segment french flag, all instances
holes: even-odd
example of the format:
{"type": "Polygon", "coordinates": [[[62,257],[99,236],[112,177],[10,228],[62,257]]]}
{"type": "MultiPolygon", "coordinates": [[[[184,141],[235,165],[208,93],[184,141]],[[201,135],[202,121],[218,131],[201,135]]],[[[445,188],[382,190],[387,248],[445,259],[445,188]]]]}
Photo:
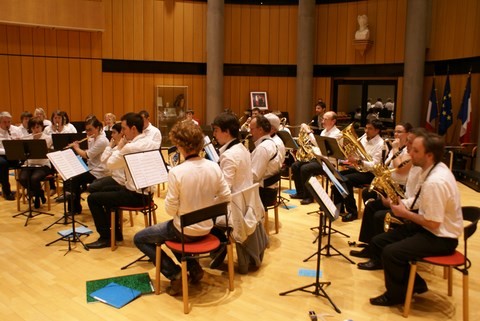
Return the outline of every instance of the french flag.
{"type": "Polygon", "coordinates": [[[467,81],[467,83],[464,94],[461,107],[459,112],[457,118],[461,120],[462,124],[459,137],[461,143],[469,143],[471,135],[471,113],[472,109],[471,98],[471,75],[469,74],[467,81]]]}
{"type": "Polygon", "coordinates": [[[431,93],[429,98],[428,107],[427,113],[426,124],[425,126],[427,130],[431,132],[435,132],[435,121],[438,115],[438,105],[436,93],[435,83],[435,79],[433,79],[432,88],[431,93]]]}

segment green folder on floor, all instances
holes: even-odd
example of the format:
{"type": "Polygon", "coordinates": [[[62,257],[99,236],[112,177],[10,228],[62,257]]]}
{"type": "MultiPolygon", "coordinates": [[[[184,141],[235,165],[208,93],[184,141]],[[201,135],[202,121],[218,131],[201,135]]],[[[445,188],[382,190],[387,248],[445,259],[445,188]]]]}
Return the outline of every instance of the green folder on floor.
{"type": "Polygon", "coordinates": [[[120,285],[125,286],[138,291],[142,294],[150,294],[154,292],[154,288],[148,273],[140,273],[138,274],[128,275],[116,277],[102,279],[96,280],[86,281],[86,298],[88,303],[93,302],[98,301],[89,295],[93,292],[103,288],[109,284],[113,282],[120,285]]]}

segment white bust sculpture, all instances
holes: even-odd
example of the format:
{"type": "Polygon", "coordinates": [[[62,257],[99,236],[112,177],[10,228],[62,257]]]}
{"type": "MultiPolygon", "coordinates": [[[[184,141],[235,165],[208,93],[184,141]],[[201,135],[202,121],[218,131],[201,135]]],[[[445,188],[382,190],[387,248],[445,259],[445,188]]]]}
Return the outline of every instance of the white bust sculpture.
{"type": "Polygon", "coordinates": [[[358,15],[357,20],[359,25],[359,29],[356,31],[355,36],[355,40],[368,40],[369,38],[368,19],[369,18],[365,15],[358,15]]]}

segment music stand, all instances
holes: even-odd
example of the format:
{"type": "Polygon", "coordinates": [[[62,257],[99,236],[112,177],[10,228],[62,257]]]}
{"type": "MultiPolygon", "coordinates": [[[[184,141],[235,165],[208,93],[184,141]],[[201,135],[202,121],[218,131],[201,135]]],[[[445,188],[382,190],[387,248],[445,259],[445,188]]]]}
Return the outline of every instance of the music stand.
{"type": "MultiPolygon", "coordinates": [[[[332,221],[330,220],[327,226],[325,223],[323,226],[323,230],[319,227],[319,238],[322,233],[327,236],[327,244],[322,248],[320,252],[316,252],[311,255],[302,261],[306,262],[316,255],[323,255],[328,257],[333,256],[339,255],[343,257],[352,264],[356,263],[342,253],[331,244],[331,234],[335,233],[339,233],[348,238],[351,237],[346,234],[331,227],[332,221]],[[330,248],[336,252],[335,254],[330,253],[330,248]],[[322,253],[325,249],[327,253],[322,253]]],[[[326,175],[335,187],[336,186],[340,193],[344,198],[348,196],[348,189],[342,185],[343,179],[341,175],[337,172],[333,166],[329,161],[328,158],[318,155],[316,155],[316,160],[321,164],[326,175]]],[[[313,196],[315,193],[312,189],[310,184],[306,183],[306,187],[313,196]]]]}
{"type": "MultiPolygon", "coordinates": [[[[293,155],[292,151],[298,149],[299,147],[297,143],[295,141],[290,133],[284,130],[276,131],[276,135],[277,134],[284,144],[286,149],[293,155]]],[[[288,199],[281,196],[280,197],[280,202],[284,204],[284,208],[289,209],[285,202],[288,201],[286,202],[290,201],[288,199]]],[[[291,170],[291,166],[288,167],[289,174],[288,179],[289,177],[289,182],[290,186],[289,186],[291,189],[291,179],[292,175],[291,170]]]]}
{"type": "MultiPolygon", "coordinates": [[[[76,141],[79,141],[85,138],[86,138],[86,133],[63,133],[61,134],[52,134],[52,140],[55,152],[56,151],[60,151],[62,150],[70,144],[76,141]]],[[[81,149],[88,149],[88,143],[86,140],[79,144],[81,149]]]]}
{"type": "MultiPolygon", "coordinates": [[[[47,154],[47,156],[64,181],[72,180],[73,178],[86,172],[89,170],[87,166],[79,156],[75,155],[72,149],[67,149],[62,151],[58,151],[47,154]]],[[[87,246],[81,241],[80,237],[84,235],[88,236],[88,233],[80,233],[75,230],[75,225],[76,221],[72,212],[71,215],[72,232],[46,244],[48,246],[59,241],[68,241],[68,249],[65,255],[71,251],[71,242],[75,243],[78,242],[82,244],[85,250],[89,250],[87,246]]],[[[66,206],[66,200],[64,200],[64,216],[59,219],[43,230],[46,230],[55,224],[59,224],[60,220],[64,220],[63,224],[67,224],[69,216],[66,206]]],[[[73,193],[71,189],[70,194],[71,205],[73,203],[73,193]]],[[[71,183],[70,186],[74,189],[71,183]]],[[[84,226],[84,224],[78,223],[84,226]]]]}
{"type": "MultiPolygon", "coordinates": [[[[136,190],[141,189],[143,194],[147,188],[168,181],[168,173],[166,163],[160,150],[152,150],[150,151],[138,152],[124,155],[125,162],[133,180],[136,190]]],[[[149,190],[148,206],[149,226],[152,226],[152,207],[153,193],[149,190]]],[[[142,261],[147,256],[142,254],[142,256],[122,267],[121,270],[125,269],[137,262],[142,261]]],[[[142,205],[146,208],[146,203],[142,205]]]]}
{"type": "Polygon", "coordinates": [[[345,157],[341,149],[340,148],[338,141],[336,138],[324,136],[314,135],[315,139],[320,150],[323,156],[337,159],[344,159],[345,157]]]}
{"type": "MultiPolygon", "coordinates": [[[[339,217],[339,210],[335,206],[324,190],[316,179],[313,176],[306,184],[307,188],[309,188],[314,198],[320,206],[321,210],[319,217],[319,230],[322,230],[324,215],[328,216],[325,219],[332,221],[339,217]]],[[[313,294],[313,295],[325,297],[332,305],[336,312],[341,313],[340,309],[335,304],[328,295],[324,289],[324,287],[331,285],[331,282],[319,282],[320,274],[320,264],[321,256],[317,254],[316,271],[316,275],[315,282],[310,284],[287,291],[278,294],[282,296],[297,291],[301,291],[313,294]],[[306,290],[311,287],[315,288],[312,290],[306,290]]],[[[321,237],[318,242],[318,253],[321,253],[321,237]]]]}
{"type": "MultiPolygon", "coordinates": [[[[27,193],[30,193],[31,177],[31,169],[36,168],[29,165],[28,161],[31,159],[45,159],[48,151],[45,139],[32,140],[34,139],[30,139],[28,140],[3,140],[3,145],[5,149],[6,158],[9,160],[25,161],[24,169],[28,170],[27,185],[27,193]]],[[[28,210],[13,215],[13,217],[17,217],[21,215],[27,217],[24,226],[27,226],[29,219],[39,215],[48,215],[53,216],[53,214],[32,209],[31,201],[31,197],[29,194],[28,199],[28,210]]],[[[20,198],[20,195],[16,196],[20,198]]]]}

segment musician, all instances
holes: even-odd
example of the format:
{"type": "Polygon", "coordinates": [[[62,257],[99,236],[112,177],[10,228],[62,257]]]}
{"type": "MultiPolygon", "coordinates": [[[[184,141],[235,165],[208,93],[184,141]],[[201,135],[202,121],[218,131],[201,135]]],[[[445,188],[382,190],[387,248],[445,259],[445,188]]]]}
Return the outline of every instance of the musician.
{"type": "Polygon", "coordinates": [[[342,217],[342,221],[347,222],[355,220],[358,216],[358,212],[354,198],[353,187],[362,186],[366,184],[370,184],[374,177],[374,175],[370,172],[366,172],[366,170],[370,170],[377,164],[382,162],[382,153],[384,145],[384,141],[380,136],[380,132],[383,126],[381,121],[377,120],[371,120],[367,122],[365,129],[365,135],[362,136],[359,141],[363,146],[372,159],[372,161],[368,161],[357,159],[351,155],[347,158],[349,163],[360,167],[364,171],[360,171],[353,167],[340,172],[346,179],[345,183],[348,189],[348,195],[344,200],[343,198],[335,187],[332,188],[335,203],[338,204],[343,202],[347,214],[342,217]]]}
{"type": "MultiPolygon", "coordinates": [[[[293,199],[301,199],[300,203],[304,206],[313,202],[313,198],[305,187],[306,182],[313,176],[322,175],[324,172],[321,164],[314,157],[314,153],[321,155],[321,153],[317,145],[313,132],[308,125],[302,124],[303,131],[305,131],[308,135],[308,141],[312,146],[312,159],[305,161],[298,160],[293,163],[291,167],[292,169],[292,175],[295,183],[296,193],[289,196],[293,199]]],[[[319,136],[330,137],[338,139],[341,137],[341,131],[336,126],[337,115],[334,111],[329,111],[324,113],[321,120],[323,129],[319,136]]]]}
{"type": "MultiPolygon", "coordinates": [[[[101,191],[110,190],[110,191],[117,190],[124,188],[126,181],[125,172],[124,168],[115,169],[110,171],[110,175],[95,179],[92,183],[90,183],[87,189],[90,194],[101,191]]],[[[121,123],[115,123],[111,128],[111,139],[108,148],[105,149],[101,156],[101,160],[105,165],[112,152],[118,150],[118,144],[123,137],[121,123]]]]}
{"type": "Polygon", "coordinates": [[[185,116],[186,116],[185,120],[183,121],[189,121],[195,124],[195,125],[199,125],[198,121],[193,118],[194,112],[193,110],[186,110],[185,116]]]}
{"type": "Polygon", "coordinates": [[[0,183],[2,186],[2,194],[5,199],[11,201],[15,200],[15,193],[12,193],[10,184],[9,179],[9,167],[14,167],[19,165],[18,161],[10,161],[6,159],[5,150],[3,144],[3,140],[20,139],[22,136],[22,132],[15,126],[11,125],[11,121],[12,117],[10,113],[6,111],[0,113],[0,183]]]}
{"type": "MultiPolygon", "coordinates": [[[[51,165],[48,158],[43,159],[32,159],[28,160],[28,164],[29,168],[23,168],[20,170],[19,179],[20,184],[28,191],[30,196],[34,196],[34,208],[40,208],[40,201],[45,205],[46,199],[40,183],[45,179],[45,177],[51,173],[51,165]]],[[[51,149],[53,144],[51,136],[47,135],[43,132],[44,128],[43,122],[39,117],[34,117],[29,120],[28,130],[32,133],[22,138],[24,139],[41,139],[46,141],[47,148],[51,149]]]]}
{"type": "MultiPolygon", "coordinates": [[[[409,262],[420,257],[431,256],[441,256],[453,253],[458,244],[458,239],[463,231],[463,222],[459,191],[455,178],[449,168],[442,161],[444,150],[444,143],[441,137],[432,133],[418,136],[414,139],[410,153],[413,165],[421,167],[417,186],[418,190],[415,203],[418,204],[418,213],[414,212],[402,202],[397,205],[390,204],[393,214],[410,222],[398,226],[392,231],[375,236],[371,241],[372,258],[381,259],[384,270],[386,292],[377,297],[369,299],[372,305],[387,306],[404,303],[407,288],[409,272],[409,262]]],[[[413,293],[422,293],[428,290],[426,283],[417,273],[413,293]]]]}
{"type": "Polygon", "coordinates": [[[250,126],[250,133],[255,144],[255,148],[251,154],[253,178],[254,183],[258,182],[260,186],[260,197],[265,208],[275,203],[278,191],[278,181],[274,183],[270,184],[269,178],[273,177],[280,172],[281,166],[279,151],[276,144],[270,136],[271,124],[265,116],[257,116],[252,119],[250,126]]]}
{"type": "Polygon", "coordinates": [[[143,110],[139,112],[139,113],[143,119],[144,123],[143,133],[146,137],[151,139],[156,145],[156,149],[159,149],[161,145],[162,140],[162,136],[160,130],[154,126],[153,125],[149,120],[149,113],[145,110],[143,110]]]}
{"type": "MultiPolygon", "coordinates": [[[[97,249],[110,247],[110,214],[112,209],[122,206],[136,207],[145,206],[149,201],[148,191],[136,190],[132,177],[126,166],[125,160],[123,155],[138,152],[154,150],[158,149],[158,144],[148,137],[143,133],[144,121],[141,115],[136,113],[128,113],[121,117],[122,132],[124,136],[116,145],[116,150],[110,146],[105,147],[105,153],[110,153],[106,162],[106,166],[108,170],[113,171],[119,169],[124,169],[126,177],[125,188],[119,190],[109,191],[100,191],[89,195],[87,199],[88,205],[93,217],[97,231],[100,236],[98,240],[86,245],[91,249],[97,249]]],[[[116,236],[119,241],[124,239],[116,222],[117,231],[116,236]]]]}
{"type": "Polygon", "coordinates": [[[101,155],[109,143],[105,135],[102,135],[103,129],[103,125],[95,116],[85,122],[85,127],[88,138],[88,149],[84,150],[80,148],[79,142],[72,143],[71,146],[77,154],[84,159],[86,159],[89,171],[74,177],[70,180],[66,181],[64,185],[64,191],[73,193],[72,197],[67,199],[68,201],[68,210],[74,214],[78,214],[82,212],[81,199],[82,186],[92,183],[96,179],[106,176],[108,172],[105,165],[101,160],[101,155]],[[73,204],[69,201],[73,197],[73,204]]]}
{"type": "Polygon", "coordinates": [[[280,121],[279,117],[272,113],[268,113],[264,115],[269,121],[271,125],[270,137],[272,138],[277,146],[280,158],[280,163],[283,164],[285,160],[286,153],[286,149],[284,144],[281,138],[276,134],[279,129],[280,125],[280,121]]]}
{"type": "Polygon", "coordinates": [[[115,114],[111,113],[106,113],[104,116],[104,125],[103,130],[106,131],[111,131],[115,123],[116,125],[116,118],[115,114]]]}
{"type": "Polygon", "coordinates": [[[235,193],[249,187],[253,184],[253,175],[251,170],[252,166],[250,153],[238,139],[239,129],[240,126],[237,117],[231,113],[222,113],[214,119],[212,126],[213,128],[213,135],[220,146],[219,151],[220,156],[219,163],[227,183],[232,193],[235,193]]]}
{"type": "MultiPolygon", "coordinates": [[[[350,251],[350,255],[363,258],[371,258],[368,244],[375,235],[384,233],[384,220],[385,214],[389,211],[389,207],[384,204],[382,198],[377,199],[366,202],[359,235],[359,241],[364,243],[364,247],[361,251],[354,250],[350,251]]],[[[411,202],[410,198],[414,197],[415,189],[415,183],[412,187],[412,183],[415,182],[415,177],[418,167],[412,168],[411,159],[409,154],[414,139],[426,131],[422,128],[410,128],[407,134],[406,142],[402,152],[403,156],[402,157],[404,160],[394,168],[396,168],[407,161],[410,160],[405,167],[409,168],[408,170],[407,179],[401,184],[401,181],[395,179],[392,172],[392,179],[402,185],[405,185],[405,198],[402,202],[411,202]]],[[[372,264],[379,262],[374,262],[371,264],[360,264],[359,269],[369,269],[368,266],[377,266],[380,264],[372,264]]],[[[407,122],[404,126],[400,124],[396,126],[396,131],[400,131],[402,127],[405,129],[411,127],[407,122]]],[[[401,145],[403,140],[403,132],[394,134],[399,138],[401,145]]],[[[365,198],[365,193],[362,194],[365,198]]],[[[389,156],[387,159],[391,159],[389,156]]],[[[392,163],[390,161],[390,167],[392,163]]]]}
{"type": "Polygon", "coordinates": [[[252,119],[257,116],[263,115],[262,114],[260,108],[256,107],[254,107],[253,109],[252,107],[251,114],[252,119]]]}
{"type": "Polygon", "coordinates": [[[51,121],[47,119],[46,113],[44,109],[40,107],[39,107],[37,108],[36,108],[33,115],[36,117],[38,117],[43,120],[44,126],[45,128],[53,123],[51,121]]]}
{"type": "MultiPolygon", "coordinates": [[[[179,122],[170,130],[169,137],[185,159],[183,163],[171,169],[168,176],[168,189],[165,201],[165,212],[174,219],[143,229],[134,236],[134,244],[155,263],[156,245],[169,240],[180,242],[180,216],[195,210],[230,200],[231,196],[230,190],[221,170],[217,164],[199,156],[199,152],[202,150],[204,141],[202,129],[190,122],[179,122]]],[[[182,294],[181,268],[167,254],[162,251],[161,260],[161,273],[171,280],[171,286],[166,290],[168,294],[173,296],[182,294]]],[[[191,242],[199,240],[208,235],[213,225],[212,220],[207,220],[185,228],[185,233],[188,238],[184,241],[191,242]]],[[[187,265],[190,283],[198,283],[203,276],[204,272],[197,260],[188,260],[187,265]]],[[[179,260],[181,255],[175,254],[179,260]]]]}
{"type": "Polygon", "coordinates": [[[322,125],[322,118],[324,114],[326,111],[326,105],[323,101],[322,99],[319,99],[316,104],[315,107],[315,114],[312,118],[309,124],[309,125],[313,127],[313,133],[316,135],[320,135],[323,128],[322,125]]]}
{"type": "Polygon", "coordinates": [[[22,112],[20,117],[21,121],[21,124],[17,127],[21,130],[22,134],[22,137],[29,135],[29,120],[33,117],[32,113],[28,112],[29,111],[25,111],[23,112],[22,112]]]}
{"type": "Polygon", "coordinates": [[[56,111],[52,113],[51,121],[51,125],[45,127],[44,132],[48,135],[56,134],[77,133],[77,131],[75,127],[69,123],[69,121],[67,113],[59,110],[56,111]]]}

